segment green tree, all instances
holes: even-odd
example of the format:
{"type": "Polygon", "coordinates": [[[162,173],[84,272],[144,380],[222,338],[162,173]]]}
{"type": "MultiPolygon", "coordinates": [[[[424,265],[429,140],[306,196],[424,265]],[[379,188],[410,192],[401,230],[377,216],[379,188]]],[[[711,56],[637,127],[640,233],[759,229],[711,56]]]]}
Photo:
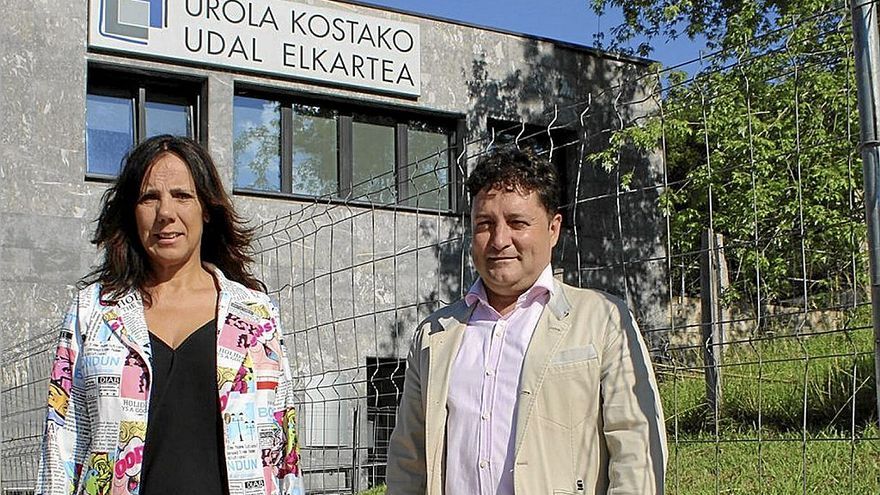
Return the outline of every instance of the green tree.
{"type": "Polygon", "coordinates": [[[623,9],[625,22],[611,30],[610,48],[619,49],[641,37],[647,40],[628,52],[649,55],[652,41],[682,36],[703,37],[712,53],[700,61],[701,70],[692,77],[681,71],[656,71],[657,99],[661,109],[656,115],[624,127],[613,134],[609,148],[591,157],[606,167],[614,167],[623,147],[654,149],[663,143],[669,184],[659,202],[670,217],[672,250],[687,282],[686,290],[696,292],[699,278],[695,262],[702,230],[709,227],[725,235],[732,287],[729,297],[773,302],[804,297],[805,288],[811,298],[862,288],[861,271],[853,268],[853,253],[861,252],[864,226],[860,197],[861,172],[857,156],[858,134],[849,17],[847,5],[827,0],[594,0],[593,9],[600,13],[611,6],[623,9]]]}

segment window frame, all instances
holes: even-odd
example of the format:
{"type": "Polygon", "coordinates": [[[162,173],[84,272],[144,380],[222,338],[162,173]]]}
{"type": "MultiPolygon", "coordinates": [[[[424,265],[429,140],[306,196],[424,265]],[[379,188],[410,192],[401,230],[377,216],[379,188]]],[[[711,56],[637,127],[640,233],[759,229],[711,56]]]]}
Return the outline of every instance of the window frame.
{"type": "MultiPolygon", "coordinates": [[[[146,139],[147,124],[146,120],[147,102],[168,103],[175,100],[189,103],[192,138],[201,143],[207,142],[208,129],[207,108],[207,79],[203,77],[180,73],[138,68],[120,64],[89,62],[87,66],[86,89],[85,94],[86,106],[90,95],[108,96],[131,99],[133,106],[132,124],[134,133],[133,146],[137,146],[146,139]]],[[[86,148],[85,178],[101,182],[111,182],[116,180],[119,174],[113,175],[89,171],[88,150],[86,148]]],[[[89,129],[86,121],[85,132],[89,129]]]]}
{"type": "Polygon", "coordinates": [[[461,187],[463,180],[456,159],[467,160],[462,151],[466,144],[466,123],[464,115],[427,110],[385,105],[375,102],[369,102],[265,87],[256,85],[235,83],[234,97],[240,96],[278,102],[280,111],[280,190],[265,190],[234,186],[233,194],[272,197],[308,201],[319,199],[323,202],[347,204],[384,209],[437,212],[451,214],[458,214],[463,203],[461,187]],[[293,188],[293,177],[294,137],[292,131],[295,105],[313,106],[325,110],[335,112],[337,149],[336,156],[337,185],[335,194],[318,196],[295,192],[293,188]],[[449,147],[447,185],[449,195],[447,209],[409,205],[405,201],[410,200],[408,170],[417,163],[408,163],[408,139],[407,132],[412,122],[421,122],[448,130],[449,147]],[[351,198],[353,188],[354,140],[353,126],[355,122],[386,125],[394,127],[394,166],[395,200],[389,203],[381,203],[351,198]]]}

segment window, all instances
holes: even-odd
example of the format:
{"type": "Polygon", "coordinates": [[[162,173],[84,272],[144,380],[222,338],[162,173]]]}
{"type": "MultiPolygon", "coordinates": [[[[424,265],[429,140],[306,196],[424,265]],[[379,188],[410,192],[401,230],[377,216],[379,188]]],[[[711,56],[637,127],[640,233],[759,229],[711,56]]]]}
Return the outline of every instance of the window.
{"type": "Polygon", "coordinates": [[[365,108],[341,103],[331,103],[298,98],[268,96],[257,91],[239,90],[234,102],[234,136],[235,188],[237,192],[280,193],[288,195],[345,199],[385,205],[398,204],[412,207],[439,210],[454,210],[454,164],[463,134],[463,120],[365,108]]]}
{"type": "Polygon", "coordinates": [[[86,107],[86,140],[87,174],[91,176],[112,178],[118,174],[124,156],[135,144],[155,135],[169,134],[193,137],[197,136],[200,98],[203,83],[190,79],[181,80],[167,76],[103,68],[89,67],[86,107]]]}

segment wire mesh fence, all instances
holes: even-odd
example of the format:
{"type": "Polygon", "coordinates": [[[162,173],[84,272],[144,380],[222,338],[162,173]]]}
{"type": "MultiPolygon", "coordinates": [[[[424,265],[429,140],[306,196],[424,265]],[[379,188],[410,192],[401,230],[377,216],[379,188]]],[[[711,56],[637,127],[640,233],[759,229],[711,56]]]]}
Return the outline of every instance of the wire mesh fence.
{"type": "Polygon", "coordinates": [[[32,493],[41,437],[44,427],[46,401],[48,386],[48,373],[54,357],[54,346],[57,336],[57,330],[51,330],[34,336],[14,346],[5,346],[3,350],[1,376],[3,385],[2,402],[2,456],[0,460],[2,471],[2,492],[6,495],[22,495],[32,493]]]}
{"type": "MultiPolygon", "coordinates": [[[[639,321],[657,370],[670,444],[667,494],[738,493],[880,494],[880,438],[868,274],[850,12],[843,6],[791,22],[670,69],[651,68],[528,122],[490,118],[463,147],[452,146],[415,161],[402,173],[372,177],[350,188],[360,194],[345,200],[323,198],[293,207],[290,213],[258,226],[257,273],[279,302],[298,395],[303,468],[309,493],[358,493],[383,485],[388,444],[402,387],[407,349],[416,324],[433,311],[460,298],[476,277],[470,261],[468,203],[461,179],[477,159],[494,146],[530,147],[556,165],[564,182],[564,230],[553,260],[554,275],[575,286],[599,288],[624,297],[639,321]],[[403,189],[407,197],[395,205],[386,203],[403,189]]],[[[25,493],[32,486],[42,418],[46,381],[20,378],[47,375],[55,333],[50,332],[3,350],[3,396],[2,492],[25,493]]]]}
{"type": "MultiPolygon", "coordinates": [[[[877,427],[874,335],[871,321],[850,10],[843,6],[785,23],[754,38],[669,69],[651,68],[623,84],[584,97],[577,105],[558,106],[539,122],[489,121],[480,138],[445,153],[460,176],[487,150],[499,146],[530,147],[557,165],[565,183],[564,232],[553,261],[555,275],[572,284],[603,289],[624,296],[641,323],[659,379],[670,442],[667,493],[880,493],[880,432],[877,427]],[[645,89],[635,99],[625,85],[645,89]]],[[[460,182],[450,189],[423,188],[451,177],[447,160],[437,159],[419,168],[433,180],[408,186],[422,197],[456,193],[466,206],[457,212],[438,212],[415,200],[408,208],[370,202],[367,196],[340,203],[316,202],[263,226],[258,244],[262,277],[274,288],[288,320],[288,342],[302,400],[301,426],[308,489],[314,493],[357,493],[382,484],[387,445],[402,384],[407,344],[417,322],[439,307],[458,299],[476,278],[468,258],[469,226],[466,198],[460,182]]]]}

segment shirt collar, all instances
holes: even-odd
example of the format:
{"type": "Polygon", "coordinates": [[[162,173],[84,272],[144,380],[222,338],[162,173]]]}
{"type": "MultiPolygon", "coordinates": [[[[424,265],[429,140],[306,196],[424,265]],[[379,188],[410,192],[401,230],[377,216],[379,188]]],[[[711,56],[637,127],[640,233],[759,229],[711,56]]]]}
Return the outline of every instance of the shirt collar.
{"type": "MultiPolygon", "coordinates": [[[[555,282],[553,276],[552,265],[548,264],[531,287],[518,297],[516,307],[522,307],[537,299],[541,296],[546,294],[552,297],[555,291],[555,282]]],[[[478,302],[489,308],[490,307],[482,279],[478,279],[471,287],[465,297],[466,305],[471,306],[478,302]]],[[[541,302],[545,304],[549,297],[541,302]]]]}

